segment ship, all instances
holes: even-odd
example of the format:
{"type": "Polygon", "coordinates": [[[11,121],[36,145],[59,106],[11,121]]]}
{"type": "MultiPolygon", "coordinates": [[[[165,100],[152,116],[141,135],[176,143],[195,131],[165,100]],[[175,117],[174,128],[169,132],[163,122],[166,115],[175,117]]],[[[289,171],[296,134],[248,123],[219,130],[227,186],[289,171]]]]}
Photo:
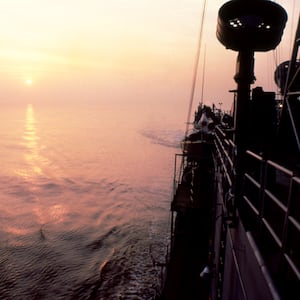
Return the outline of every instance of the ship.
{"type": "Polygon", "coordinates": [[[261,87],[251,87],[255,80],[254,71],[254,57],[256,52],[263,52],[275,49],[281,41],[287,19],[287,14],[283,7],[269,0],[231,0],[222,5],[218,13],[217,38],[226,48],[237,52],[236,73],[234,77],[237,85],[233,92],[233,109],[230,113],[200,103],[195,113],[192,131],[187,133],[181,144],[181,153],[175,154],[173,192],[170,208],[171,216],[170,243],[165,271],[162,277],[162,289],[159,300],[195,299],[214,300],[264,300],[297,299],[300,293],[300,59],[300,21],[297,27],[290,60],[282,62],[277,68],[274,74],[274,79],[280,91],[279,95],[272,91],[266,91],[261,87]]]}

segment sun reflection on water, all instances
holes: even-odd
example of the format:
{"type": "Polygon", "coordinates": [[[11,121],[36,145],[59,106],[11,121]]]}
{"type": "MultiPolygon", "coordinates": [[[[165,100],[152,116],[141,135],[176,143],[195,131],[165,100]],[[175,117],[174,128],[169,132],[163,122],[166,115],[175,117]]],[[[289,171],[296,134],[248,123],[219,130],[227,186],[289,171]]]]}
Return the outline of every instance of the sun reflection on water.
{"type": "Polygon", "coordinates": [[[55,205],[48,207],[36,207],[34,208],[34,212],[37,217],[40,224],[46,224],[50,222],[52,223],[50,224],[55,224],[63,222],[65,217],[66,212],[66,208],[64,205],[60,204],[55,204],[55,205]]]}
{"type": "MultiPolygon", "coordinates": [[[[25,126],[22,137],[21,144],[24,148],[22,155],[25,163],[21,168],[16,170],[17,175],[23,179],[22,184],[25,192],[21,195],[22,200],[29,199],[33,205],[32,209],[24,201],[24,205],[18,213],[22,214],[35,215],[34,219],[40,224],[55,224],[63,222],[67,211],[67,207],[64,204],[60,203],[61,197],[60,183],[59,173],[56,168],[52,171],[53,166],[48,159],[42,152],[45,148],[41,143],[41,139],[38,133],[37,122],[32,104],[28,104],[26,109],[25,126]],[[53,194],[56,194],[58,197],[54,199],[53,194]]],[[[22,235],[23,231],[19,231],[19,226],[7,228],[7,232],[18,236],[22,235]]]]}
{"type": "Polygon", "coordinates": [[[23,136],[22,143],[26,148],[27,151],[23,154],[28,167],[22,170],[17,170],[17,174],[26,179],[32,178],[35,175],[43,175],[43,171],[41,165],[41,161],[46,161],[40,154],[40,147],[39,142],[40,138],[37,133],[36,126],[36,121],[33,106],[29,103],[26,110],[25,128],[23,136]]]}

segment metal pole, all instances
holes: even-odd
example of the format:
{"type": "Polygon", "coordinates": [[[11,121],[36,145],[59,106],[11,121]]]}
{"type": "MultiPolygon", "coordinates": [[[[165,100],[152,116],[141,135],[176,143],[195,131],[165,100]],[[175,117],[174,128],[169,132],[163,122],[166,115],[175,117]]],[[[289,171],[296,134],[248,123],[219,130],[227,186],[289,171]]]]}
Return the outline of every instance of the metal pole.
{"type": "Polygon", "coordinates": [[[234,118],[235,122],[234,141],[236,148],[236,157],[234,175],[235,173],[234,192],[236,201],[236,205],[239,205],[241,194],[242,185],[243,177],[242,175],[245,168],[245,153],[247,149],[248,143],[249,120],[250,100],[250,85],[255,82],[254,69],[254,51],[250,50],[245,51],[240,51],[238,55],[236,67],[236,74],[234,78],[237,83],[236,105],[234,118]]]}

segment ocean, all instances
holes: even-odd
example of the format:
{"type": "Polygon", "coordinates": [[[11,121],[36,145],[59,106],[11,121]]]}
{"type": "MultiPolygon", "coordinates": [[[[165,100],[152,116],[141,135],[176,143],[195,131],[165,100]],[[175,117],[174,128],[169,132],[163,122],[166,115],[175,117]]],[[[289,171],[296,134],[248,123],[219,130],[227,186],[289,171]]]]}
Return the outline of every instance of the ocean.
{"type": "Polygon", "coordinates": [[[157,109],[143,110],[134,105],[110,105],[103,103],[37,102],[33,103],[6,104],[1,106],[0,151],[1,165],[0,174],[0,299],[155,299],[160,293],[161,279],[170,237],[170,204],[172,189],[174,154],[180,152],[179,142],[183,134],[182,126],[171,113],[157,109]]]}

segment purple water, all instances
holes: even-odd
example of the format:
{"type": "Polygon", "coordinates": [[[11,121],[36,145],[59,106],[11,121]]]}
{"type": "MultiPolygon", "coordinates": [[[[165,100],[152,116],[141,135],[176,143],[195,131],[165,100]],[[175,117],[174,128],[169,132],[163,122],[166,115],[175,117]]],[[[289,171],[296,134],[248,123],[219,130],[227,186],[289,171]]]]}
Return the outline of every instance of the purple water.
{"type": "Polygon", "coordinates": [[[64,104],[22,103],[18,105],[5,104],[0,113],[1,122],[0,135],[0,156],[1,160],[0,177],[0,299],[154,299],[159,292],[161,268],[157,263],[164,263],[169,239],[169,210],[171,197],[174,153],[179,151],[178,144],[182,136],[179,123],[174,128],[175,120],[158,114],[146,113],[124,106],[120,110],[98,104],[64,104]]]}

